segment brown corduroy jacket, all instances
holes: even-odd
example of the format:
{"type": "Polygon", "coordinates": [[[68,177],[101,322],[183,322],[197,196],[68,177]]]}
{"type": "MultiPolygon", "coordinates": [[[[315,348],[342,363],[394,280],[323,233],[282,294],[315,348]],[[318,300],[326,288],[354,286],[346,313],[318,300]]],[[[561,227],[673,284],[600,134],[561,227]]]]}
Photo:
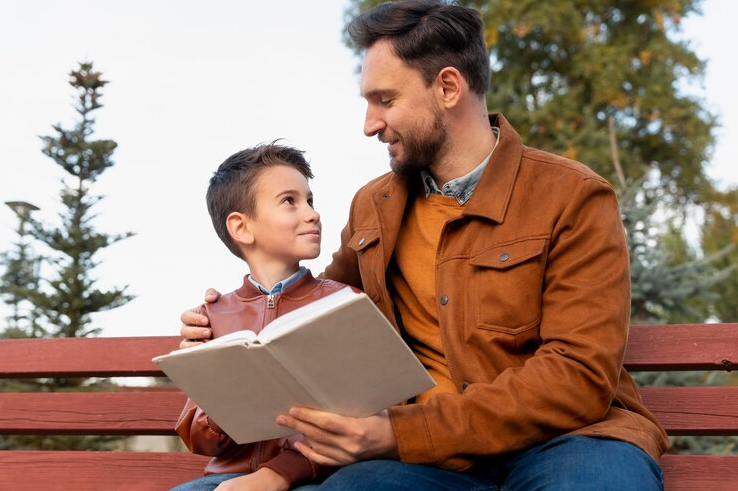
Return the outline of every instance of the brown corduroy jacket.
{"type": "MultiPolygon", "coordinates": [[[[491,115],[491,124],[500,128],[500,140],[479,183],[460,217],[443,225],[435,262],[436,282],[440,333],[456,393],[435,394],[426,404],[399,405],[390,409],[390,418],[402,461],[461,470],[483,458],[518,450],[570,433],[632,442],[658,461],[668,445],[665,433],[644,406],[634,383],[622,365],[629,327],[630,286],[628,253],[615,194],[608,182],[580,163],[524,146],[518,135],[502,115],[491,115]]],[[[340,246],[324,276],[363,289],[391,321],[397,325],[392,297],[385,278],[412,185],[390,171],[366,185],[355,195],[340,246]]]]}

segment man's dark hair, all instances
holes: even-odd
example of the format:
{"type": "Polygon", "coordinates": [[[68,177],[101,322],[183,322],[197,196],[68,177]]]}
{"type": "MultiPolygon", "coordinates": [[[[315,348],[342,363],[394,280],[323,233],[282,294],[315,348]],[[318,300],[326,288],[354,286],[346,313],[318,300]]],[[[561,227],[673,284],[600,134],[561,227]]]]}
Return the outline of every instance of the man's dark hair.
{"type": "Polygon", "coordinates": [[[228,215],[233,212],[239,212],[251,217],[256,217],[256,193],[255,184],[260,173],[266,168],[278,165],[285,165],[295,168],[307,179],[314,178],[310,166],[304,157],[303,152],[292,147],[277,144],[276,140],[267,144],[262,144],[237,152],[225,160],[214,173],[210,180],[206,195],[207,206],[212,222],[217,234],[233,254],[240,258],[243,258],[240,250],[228,233],[226,222],[228,215]]]}
{"type": "Polygon", "coordinates": [[[476,10],[456,5],[450,5],[441,0],[408,0],[384,3],[357,16],[348,26],[348,33],[355,47],[361,50],[368,49],[381,38],[388,38],[397,56],[409,66],[419,70],[427,86],[431,84],[442,68],[450,66],[456,68],[466,79],[472,91],[483,96],[488,91],[490,80],[490,68],[489,57],[484,41],[484,26],[481,16],[476,10]]]}

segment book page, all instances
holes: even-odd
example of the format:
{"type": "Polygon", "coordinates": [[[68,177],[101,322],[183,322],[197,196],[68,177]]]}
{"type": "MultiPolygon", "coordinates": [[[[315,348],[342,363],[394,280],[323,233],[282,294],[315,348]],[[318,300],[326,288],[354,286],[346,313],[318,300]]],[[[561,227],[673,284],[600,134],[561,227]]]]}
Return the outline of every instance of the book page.
{"type": "Polygon", "coordinates": [[[265,344],[292,331],[301,325],[327,313],[357,298],[360,294],[354,292],[350,287],[346,287],[336,292],[317,300],[279,317],[271,322],[256,336],[256,340],[261,343],[265,344]]]}
{"type": "MultiPolygon", "coordinates": [[[[200,344],[192,347],[176,350],[164,356],[175,355],[179,355],[188,353],[212,349],[221,346],[229,344],[242,344],[249,345],[254,343],[257,337],[257,336],[252,330],[243,330],[239,331],[236,331],[200,344]]],[[[158,357],[153,360],[156,363],[157,358],[162,358],[158,357]]]]}

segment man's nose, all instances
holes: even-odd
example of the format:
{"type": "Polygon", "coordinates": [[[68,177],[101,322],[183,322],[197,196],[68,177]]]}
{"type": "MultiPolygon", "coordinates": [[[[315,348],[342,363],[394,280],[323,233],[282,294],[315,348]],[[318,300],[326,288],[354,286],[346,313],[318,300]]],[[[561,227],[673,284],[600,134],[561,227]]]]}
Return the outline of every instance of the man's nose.
{"type": "Polygon", "coordinates": [[[379,115],[377,111],[370,107],[368,107],[365,115],[364,134],[369,137],[376,135],[384,129],[386,125],[383,120],[379,115]]]}

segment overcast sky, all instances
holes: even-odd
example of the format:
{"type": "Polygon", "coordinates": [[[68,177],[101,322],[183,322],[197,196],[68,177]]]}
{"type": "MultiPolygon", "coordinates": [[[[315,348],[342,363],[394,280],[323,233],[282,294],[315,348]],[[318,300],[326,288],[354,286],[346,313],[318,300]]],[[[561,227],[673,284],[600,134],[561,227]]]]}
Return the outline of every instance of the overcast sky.
{"type": "MultiPolygon", "coordinates": [[[[316,177],[312,183],[316,206],[322,217],[324,234],[321,258],[305,263],[317,273],[328,263],[346,219],[352,194],[364,183],[388,169],[385,145],[362,136],[364,102],[358,95],[357,61],[341,41],[344,0],[258,2],[228,1],[156,1],[97,2],[89,0],[1,0],[0,11],[0,201],[26,200],[42,208],[35,216],[57,224],[61,170],[40,152],[39,135],[52,135],[51,124],[60,122],[67,127],[73,125],[73,92],[67,83],[68,73],[80,61],[92,61],[110,82],[104,92],[104,108],[97,112],[96,138],[112,138],[120,145],[114,155],[116,165],[104,173],[92,191],[107,197],[96,207],[98,231],[111,233],[136,232],[136,236],[105,249],[98,257],[102,264],[94,273],[101,287],[127,285],[136,299],[123,307],[94,317],[94,325],[102,328],[105,336],[178,334],[180,311],[199,303],[208,285],[228,292],[240,284],[246,267],[227,251],[213,232],[203,199],[210,173],[230,154],[253,144],[278,138],[307,151],[316,177]]],[[[685,18],[683,35],[709,64],[704,85],[689,89],[705,96],[708,106],[721,115],[722,127],[717,131],[718,143],[709,174],[722,186],[738,182],[738,102],[734,86],[738,73],[729,43],[738,11],[738,3],[731,0],[706,0],[703,17],[685,18]]],[[[6,206],[0,209],[0,250],[6,250],[13,239],[17,218],[6,206]]]]}

